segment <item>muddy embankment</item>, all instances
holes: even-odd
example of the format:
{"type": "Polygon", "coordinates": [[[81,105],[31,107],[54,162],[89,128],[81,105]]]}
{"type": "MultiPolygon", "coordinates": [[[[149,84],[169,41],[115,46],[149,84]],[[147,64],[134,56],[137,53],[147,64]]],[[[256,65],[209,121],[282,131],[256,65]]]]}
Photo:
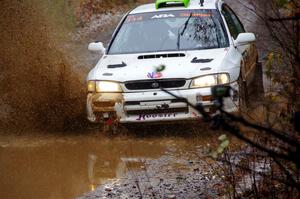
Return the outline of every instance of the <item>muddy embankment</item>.
{"type": "Polygon", "coordinates": [[[87,0],[75,2],[68,0],[41,1],[35,0],[11,1],[3,0],[0,9],[0,93],[0,128],[5,130],[12,129],[42,129],[59,130],[68,129],[83,129],[87,124],[85,117],[85,78],[89,70],[96,62],[100,55],[87,52],[87,42],[98,40],[107,44],[111,34],[123,14],[132,7],[139,3],[148,1],[144,0],[112,1],[107,3],[100,1],[87,0]]]}
{"type": "MultiPolygon", "coordinates": [[[[47,9],[45,5],[42,1],[32,1],[28,0],[20,1],[3,0],[1,4],[0,11],[0,47],[1,45],[0,54],[0,89],[1,93],[0,98],[0,126],[5,129],[11,128],[16,129],[38,128],[61,129],[69,122],[79,117],[83,117],[83,108],[82,103],[84,95],[84,87],[83,82],[79,80],[78,76],[73,72],[69,62],[59,49],[58,43],[52,33],[55,29],[55,22],[52,23],[47,15],[47,9]]],[[[60,27],[65,24],[59,24],[60,27]]],[[[58,26],[56,30],[61,29],[58,26]]]]}

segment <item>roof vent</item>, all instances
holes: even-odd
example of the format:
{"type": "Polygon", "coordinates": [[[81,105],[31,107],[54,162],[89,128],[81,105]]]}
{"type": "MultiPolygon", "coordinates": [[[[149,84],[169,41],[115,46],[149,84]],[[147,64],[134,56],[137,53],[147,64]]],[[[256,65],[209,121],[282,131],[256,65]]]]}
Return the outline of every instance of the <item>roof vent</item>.
{"type": "Polygon", "coordinates": [[[183,5],[184,7],[188,7],[190,0],[156,0],[155,7],[156,5],[156,9],[158,9],[164,7],[172,6],[177,5],[183,5]]]}

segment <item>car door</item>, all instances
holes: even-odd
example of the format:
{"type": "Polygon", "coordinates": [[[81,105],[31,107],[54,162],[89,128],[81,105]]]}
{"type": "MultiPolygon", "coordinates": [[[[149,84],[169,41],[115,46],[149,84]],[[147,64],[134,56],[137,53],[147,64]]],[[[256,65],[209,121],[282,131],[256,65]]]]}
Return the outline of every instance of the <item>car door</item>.
{"type": "MultiPolygon", "coordinates": [[[[243,79],[247,81],[247,85],[248,84],[252,81],[254,77],[257,60],[257,52],[255,44],[247,44],[249,45],[240,46],[238,49],[241,54],[242,54],[243,58],[243,60],[241,65],[243,72],[242,70],[243,79]]],[[[246,32],[244,27],[243,25],[237,16],[233,11],[228,5],[224,4],[222,7],[222,12],[224,16],[228,26],[230,33],[234,40],[237,38],[240,33],[242,33],[246,32]]]]}

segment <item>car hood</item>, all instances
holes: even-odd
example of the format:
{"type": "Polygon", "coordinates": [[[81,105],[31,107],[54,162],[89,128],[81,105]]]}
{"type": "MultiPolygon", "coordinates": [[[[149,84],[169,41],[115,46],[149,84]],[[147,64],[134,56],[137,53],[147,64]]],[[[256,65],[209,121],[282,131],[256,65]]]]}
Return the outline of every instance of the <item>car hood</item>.
{"type": "Polygon", "coordinates": [[[184,57],[172,57],[139,59],[138,57],[141,56],[166,55],[174,54],[174,52],[155,53],[137,54],[115,55],[106,55],[102,57],[93,70],[91,70],[88,76],[88,80],[106,80],[122,82],[136,80],[142,80],[154,78],[183,78],[187,79],[207,74],[222,72],[226,72],[226,67],[222,66],[228,52],[228,48],[222,48],[220,49],[214,49],[195,51],[187,51],[175,52],[175,54],[181,53],[185,55],[184,57]],[[156,73],[156,68],[161,65],[165,65],[165,69],[160,73],[156,73]],[[114,68],[107,67],[112,64],[114,68]],[[192,63],[193,59],[196,63],[192,63]]]}

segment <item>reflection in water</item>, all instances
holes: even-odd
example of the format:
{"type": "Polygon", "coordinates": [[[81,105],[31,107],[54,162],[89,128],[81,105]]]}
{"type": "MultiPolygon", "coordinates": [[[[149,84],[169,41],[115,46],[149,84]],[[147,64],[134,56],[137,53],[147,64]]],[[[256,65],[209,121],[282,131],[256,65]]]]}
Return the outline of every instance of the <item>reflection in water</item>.
{"type": "Polygon", "coordinates": [[[64,198],[73,198],[91,190],[94,190],[97,185],[102,184],[110,180],[123,177],[129,171],[143,168],[143,162],[147,159],[157,158],[164,154],[169,146],[186,144],[186,140],[181,139],[161,138],[137,139],[119,140],[121,139],[110,140],[86,136],[77,136],[79,137],[58,138],[43,138],[39,140],[35,140],[31,146],[30,139],[26,140],[27,144],[21,143],[4,145],[0,146],[0,198],[20,198],[25,199],[44,198],[42,199],[53,198],[57,199],[64,198]]]}
{"type": "Polygon", "coordinates": [[[112,168],[110,163],[109,161],[105,161],[97,160],[97,156],[94,154],[89,154],[88,157],[88,178],[90,185],[90,191],[94,191],[96,186],[105,183],[111,179],[120,179],[126,175],[129,169],[130,170],[138,170],[142,168],[145,168],[145,161],[150,158],[136,157],[127,157],[125,156],[120,158],[116,166],[116,168],[112,168]]]}
{"type": "Polygon", "coordinates": [[[95,189],[94,171],[94,167],[97,159],[97,156],[93,154],[89,154],[88,157],[88,177],[91,189],[91,191],[94,191],[95,189]]]}

